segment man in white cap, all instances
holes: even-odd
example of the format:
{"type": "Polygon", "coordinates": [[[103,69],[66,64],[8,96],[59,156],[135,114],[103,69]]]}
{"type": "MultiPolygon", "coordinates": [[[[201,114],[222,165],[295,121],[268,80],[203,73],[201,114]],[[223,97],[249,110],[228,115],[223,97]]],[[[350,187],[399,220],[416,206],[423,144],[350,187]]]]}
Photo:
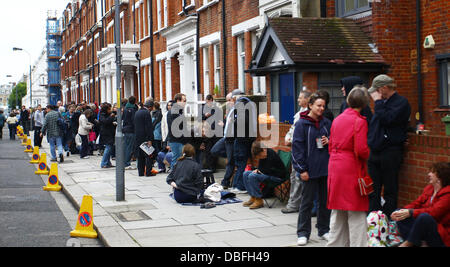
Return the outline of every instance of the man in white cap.
{"type": "Polygon", "coordinates": [[[382,210],[388,217],[397,208],[398,188],[398,174],[403,158],[403,147],[407,137],[407,128],[411,112],[411,108],[407,99],[396,92],[395,80],[387,75],[381,74],[374,78],[372,85],[368,91],[375,103],[374,114],[369,126],[368,139],[368,144],[371,150],[370,156],[368,162],[368,171],[374,183],[374,193],[369,196],[369,211],[382,210]],[[381,189],[384,185],[384,196],[385,204],[381,206],[381,189]]]}

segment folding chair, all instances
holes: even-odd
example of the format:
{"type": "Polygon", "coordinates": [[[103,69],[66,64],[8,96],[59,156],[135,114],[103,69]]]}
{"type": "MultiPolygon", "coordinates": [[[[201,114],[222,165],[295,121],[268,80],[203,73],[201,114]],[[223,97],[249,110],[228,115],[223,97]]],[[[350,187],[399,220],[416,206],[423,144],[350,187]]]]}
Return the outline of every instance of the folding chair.
{"type": "Polygon", "coordinates": [[[273,204],[269,204],[268,200],[264,197],[264,200],[268,207],[271,208],[274,206],[277,201],[281,201],[279,202],[284,203],[289,199],[290,189],[290,178],[291,162],[292,158],[291,156],[291,152],[281,151],[283,150],[278,150],[278,154],[284,165],[287,171],[287,178],[286,176],[282,183],[267,183],[265,186],[272,188],[271,190],[271,194],[269,194],[265,197],[267,197],[274,195],[275,195],[275,198],[272,203],[273,204]]]}

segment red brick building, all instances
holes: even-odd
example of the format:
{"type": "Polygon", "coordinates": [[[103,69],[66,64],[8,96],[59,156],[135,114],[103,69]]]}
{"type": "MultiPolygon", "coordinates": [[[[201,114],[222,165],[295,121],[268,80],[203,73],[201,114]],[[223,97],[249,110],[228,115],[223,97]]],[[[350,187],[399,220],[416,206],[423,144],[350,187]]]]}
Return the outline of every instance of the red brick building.
{"type": "MultiPolygon", "coordinates": [[[[284,103],[276,108],[269,106],[269,111],[278,117],[280,129],[279,149],[285,149],[283,138],[296,108],[296,98],[301,89],[326,89],[331,95],[330,107],[336,114],[343,98],[340,92],[340,79],[349,75],[360,75],[369,86],[377,74],[386,73],[396,79],[399,93],[408,98],[412,108],[411,129],[419,122],[424,123],[427,135],[410,134],[400,180],[400,204],[404,204],[417,196],[425,184],[428,165],[435,161],[450,161],[450,138],[446,136],[441,118],[450,113],[449,71],[450,47],[449,18],[450,2],[443,0],[327,0],[300,1],[294,0],[121,0],[120,10],[122,62],[122,97],[134,95],[141,101],[150,96],[163,104],[179,92],[185,93],[189,104],[201,103],[207,94],[223,97],[237,87],[251,95],[263,95],[270,102],[284,103]],[[312,21],[316,18],[331,27],[328,32],[317,26],[303,25],[302,37],[288,35],[290,24],[282,35],[274,27],[284,17],[312,21]],[[297,48],[314,39],[319,44],[309,48],[322,48],[314,51],[318,60],[296,55],[297,48]],[[335,25],[341,34],[350,31],[347,37],[334,38],[328,35],[335,25]],[[426,36],[433,36],[434,46],[430,42],[424,47],[426,36]],[[364,55],[348,51],[364,51],[364,55]],[[347,46],[354,50],[341,50],[347,46]]],[[[62,69],[61,82],[65,102],[85,100],[89,102],[117,102],[115,78],[114,19],[114,0],[71,0],[64,12],[62,69]]],[[[193,105],[186,113],[195,115],[197,106],[193,105]]]]}

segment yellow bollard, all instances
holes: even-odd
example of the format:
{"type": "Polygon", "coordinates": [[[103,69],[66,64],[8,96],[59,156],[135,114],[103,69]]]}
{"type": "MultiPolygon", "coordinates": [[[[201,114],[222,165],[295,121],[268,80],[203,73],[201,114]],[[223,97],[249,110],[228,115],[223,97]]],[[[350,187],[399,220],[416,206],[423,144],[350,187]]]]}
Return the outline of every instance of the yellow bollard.
{"type": "Polygon", "coordinates": [[[37,146],[35,146],[33,151],[32,160],[29,162],[33,164],[38,164],[39,162],[40,157],[39,154],[39,147],[37,146]]]}
{"type": "Polygon", "coordinates": [[[47,186],[44,186],[43,189],[45,191],[59,191],[61,190],[61,186],[59,185],[58,172],[58,168],[57,163],[52,163],[51,166],[49,174],[47,186]]]}
{"type": "Polygon", "coordinates": [[[27,139],[26,144],[26,149],[23,151],[29,153],[33,152],[33,149],[31,144],[31,140],[29,139],[27,139]]]}
{"type": "Polygon", "coordinates": [[[93,228],[93,205],[92,196],[86,195],[83,198],[80,209],[76,226],[74,230],[70,232],[70,236],[74,237],[93,238],[97,238],[97,232],[93,228]]]}
{"type": "Polygon", "coordinates": [[[42,153],[42,155],[40,157],[38,168],[37,172],[36,170],[35,173],[35,174],[42,175],[40,174],[48,175],[49,173],[47,166],[46,153],[42,153]]]}

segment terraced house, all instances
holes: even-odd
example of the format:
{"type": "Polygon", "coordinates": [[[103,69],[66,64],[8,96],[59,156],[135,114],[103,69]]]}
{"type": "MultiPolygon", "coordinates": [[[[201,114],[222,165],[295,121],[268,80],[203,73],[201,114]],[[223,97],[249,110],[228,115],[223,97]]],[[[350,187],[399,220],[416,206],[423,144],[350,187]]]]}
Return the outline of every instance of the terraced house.
{"type": "MultiPolygon", "coordinates": [[[[120,17],[122,60],[122,97],[134,95],[141,101],[150,96],[164,104],[179,92],[186,94],[189,107],[186,113],[192,115],[198,113],[196,103],[201,103],[209,93],[220,99],[236,88],[242,89],[249,95],[260,95],[270,103],[278,101],[279,105],[269,105],[268,110],[277,117],[282,137],[289,128],[293,116],[298,108],[296,98],[301,90],[327,90],[331,97],[329,106],[336,116],[343,101],[339,79],[352,74],[363,78],[368,86],[377,74],[386,73],[395,78],[399,93],[407,97],[412,106],[411,129],[415,129],[418,124],[424,124],[426,131],[419,135],[412,131],[406,150],[400,182],[400,205],[416,198],[424,184],[428,165],[435,161],[450,161],[450,139],[445,134],[445,125],[442,119],[450,113],[449,82],[450,37],[449,20],[450,2],[443,0],[220,0],[120,0],[120,17]]],[[[106,102],[116,103],[114,25],[114,0],[72,0],[64,11],[62,36],[63,56],[60,61],[62,70],[61,84],[65,102],[72,101],[106,102]]],[[[288,149],[280,139],[278,149],[288,149]]]]}

